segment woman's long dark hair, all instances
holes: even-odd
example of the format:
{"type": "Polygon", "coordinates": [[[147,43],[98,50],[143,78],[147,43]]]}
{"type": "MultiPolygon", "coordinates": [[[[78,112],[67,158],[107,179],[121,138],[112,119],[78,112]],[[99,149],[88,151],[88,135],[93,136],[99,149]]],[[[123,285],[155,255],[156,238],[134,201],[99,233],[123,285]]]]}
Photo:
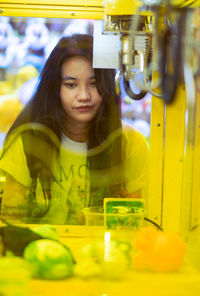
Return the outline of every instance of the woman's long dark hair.
{"type": "MultiPolygon", "coordinates": [[[[30,123],[40,123],[53,131],[61,142],[66,114],[62,106],[60,97],[61,77],[61,68],[64,62],[70,58],[76,56],[82,56],[87,58],[92,64],[93,60],[93,39],[90,35],[76,34],[71,36],[62,38],[51,53],[40,75],[38,86],[34,94],[28,103],[24,108],[8,132],[7,139],[12,131],[23,124],[30,123]]],[[[97,89],[102,98],[102,103],[99,111],[94,120],[89,132],[88,145],[88,149],[97,147],[105,141],[109,136],[113,132],[121,129],[120,97],[115,93],[115,70],[111,69],[94,69],[97,89]]],[[[107,149],[98,155],[88,156],[89,166],[90,170],[99,170],[114,166],[113,164],[121,162],[121,137],[117,137],[117,140],[107,149]]],[[[93,186],[91,180],[91,190],[98,191],[95,189],[96,185],[93,186]]],[[[108,195],[108,187],[105,194],[108,195]]]]}

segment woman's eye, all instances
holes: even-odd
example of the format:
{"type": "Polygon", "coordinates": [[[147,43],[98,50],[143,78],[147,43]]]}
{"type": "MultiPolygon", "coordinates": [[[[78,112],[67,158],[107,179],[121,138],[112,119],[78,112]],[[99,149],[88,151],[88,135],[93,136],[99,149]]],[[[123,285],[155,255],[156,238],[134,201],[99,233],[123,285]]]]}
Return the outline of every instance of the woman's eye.
{"type": "Polygon", "coordinates": [[[96,81],[92,81],[90,84],[91,87],[96,87],[96,81]]]}
{"type": "Polygon", "coordinates": [[[75,88],[76,87],[76,83],[65,83],[64,85],[69,88],[75,88]]]}

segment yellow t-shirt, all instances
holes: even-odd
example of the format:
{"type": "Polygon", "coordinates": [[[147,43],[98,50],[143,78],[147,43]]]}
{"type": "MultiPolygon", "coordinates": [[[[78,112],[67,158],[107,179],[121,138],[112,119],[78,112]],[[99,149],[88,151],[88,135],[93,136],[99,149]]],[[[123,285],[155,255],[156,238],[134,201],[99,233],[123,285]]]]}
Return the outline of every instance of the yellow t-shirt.
{"type": "MultiPolygon", "coordinates": [[[[87,144],[75,142],[64,136],[60,147],[59,158],[58,162],[53,167],[53,171],[56,177],[51,183],[51,200],[49,209],[43,218],[40,218],[40,223],[61,224],[81,224],[82,218],[81,210],[89,205],[90,195],[89,166],[87,159],[87,144]]],[[[123,124],[122,151],[122,165],[124,180],[124,190],[130,193],[137,191],[144,188],[148,181],[148,146],[143,135],[129,126],[123,124]]],[[[13,143],[0,161],[0,169],[13,177],[18,182],[30,189],[32,181],[25,157],[22,140],[19,136],[13,143]]],[[[101,188],[106,183],[113,182],[113,177],[105,174],[101,174],[97,182],[101,188]]],[[[43,194],[39,185],[36,192],[37,201],[41,206],[44,201],[43,194]]],[[[96,151],[89,151],[90,154],[96,151]]],[[[113,172],[118,171],[117,167],[113,172]]]]}

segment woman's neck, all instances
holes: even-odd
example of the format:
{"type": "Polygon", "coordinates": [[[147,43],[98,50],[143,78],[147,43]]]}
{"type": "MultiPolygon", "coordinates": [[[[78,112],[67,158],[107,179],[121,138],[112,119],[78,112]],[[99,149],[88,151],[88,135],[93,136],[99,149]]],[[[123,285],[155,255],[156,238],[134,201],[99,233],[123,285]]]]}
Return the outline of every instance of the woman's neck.
{"type": "Polygon", "coordinates": [[[71,125],[66,124],[65,129],[63,131],[66,136],[72,140],[76,142],[87,142],[88,138],[89,127],[87,123],[87,125],[79,124],[69,124],[71,125]]]}

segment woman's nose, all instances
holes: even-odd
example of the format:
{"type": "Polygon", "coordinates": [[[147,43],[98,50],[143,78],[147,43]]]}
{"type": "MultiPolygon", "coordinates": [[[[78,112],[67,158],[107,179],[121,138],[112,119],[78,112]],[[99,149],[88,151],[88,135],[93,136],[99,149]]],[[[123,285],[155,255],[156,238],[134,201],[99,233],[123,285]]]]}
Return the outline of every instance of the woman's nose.
{"type": "Polygon", "coordinates": [[[90,93],[87,87],[82,87],[79,91],[77,98],[79,101],[88,101],[92,98],[91,97],[90,93]]]}

